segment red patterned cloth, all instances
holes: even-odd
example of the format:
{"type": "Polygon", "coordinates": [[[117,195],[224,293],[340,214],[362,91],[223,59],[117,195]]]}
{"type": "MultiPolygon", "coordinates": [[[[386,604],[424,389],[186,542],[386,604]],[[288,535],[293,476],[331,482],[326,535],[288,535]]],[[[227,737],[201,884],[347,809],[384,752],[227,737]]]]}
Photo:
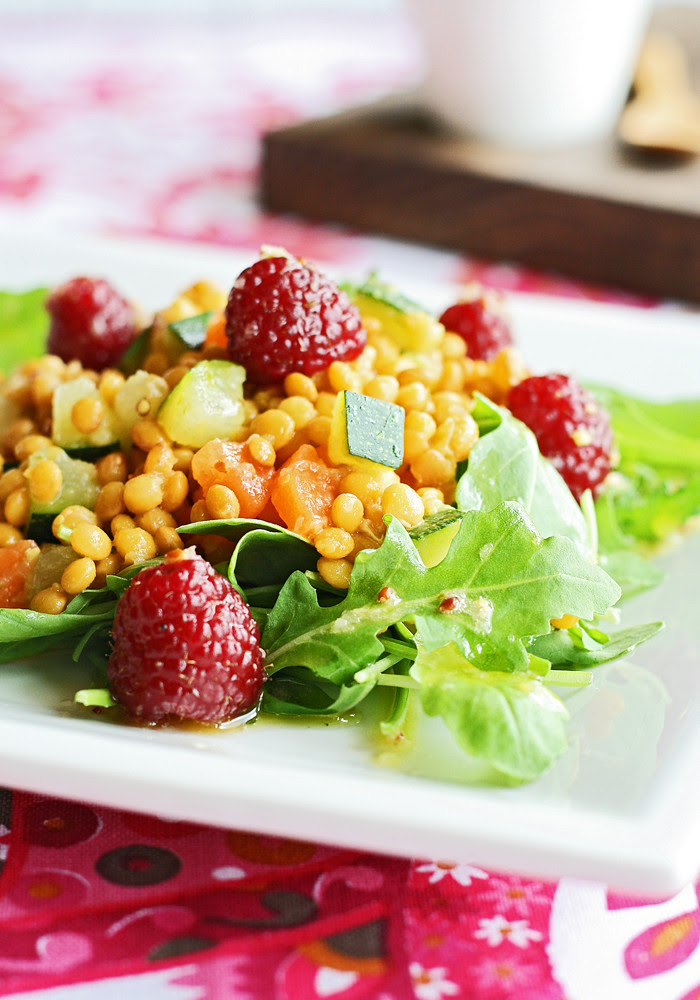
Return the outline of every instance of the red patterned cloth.
{"type": "MultiPolygon", "coordinates": [[[[564,881],[553,884],[436,859],[400,860],[141,816],[9,790],[0,791],[0,995],[32,994],[51,1000],[122,997],[173,1000],[310,1000],[316,998],[399,1000],[588,1000],[641,998],[700,999],[700,914],[695,886],[666,901],[620,900],[602,886],[564,881]]],[[[308,256],[361,269],[375,264],[423,279],[479,279],[495,286],[559,294],[632,300],[502,264],[488,266],[451,254],[262,214],[254,203],[260,134],[263,130],[374,97],[417,80],[421,62],[410,32],[397,15],[365,17],[349,13],[320,13],[208,18],[5,16],[0,44],[0,219],[49,225],[69,237],[79,230],[197,240],[244,247],[273,243],[308,256]]]]}

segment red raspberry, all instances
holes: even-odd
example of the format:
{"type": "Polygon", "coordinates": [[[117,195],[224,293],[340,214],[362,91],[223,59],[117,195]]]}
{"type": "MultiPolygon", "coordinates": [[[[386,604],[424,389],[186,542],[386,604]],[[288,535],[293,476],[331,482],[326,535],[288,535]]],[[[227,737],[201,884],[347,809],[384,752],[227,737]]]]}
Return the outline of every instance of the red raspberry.
{"type": "Polygon", "coordinates": [[[246,368],[249,379],[258,383],[279,382],[289,373],[298,371],[308,375],[326,368],[334,361],[355,359],[366,344],[366,335],[358,312],[346,295],[327,277],[296,260],[282,256],[263,258],[244,270],[232,286],[225,313],[229,357],[246,368]]]}
{"type": "Polygon", "coordinates": [[[591,489],[595,496],[611,468],[612,431],[607,413],[602,409],[592,394],[571,377],[561,374],[528,377],[510,390],[506,404],[514,416],[527,425],[535,433],[541,453],[550,459],[578,501],[586,489],[591,489]]]}
{"type": "Polygon", "coordinates": [[[513,345],[513,337],[508,323],[503,315],[489,307],[483,294],[471,300],[459,302],[449,307],[440,317],[440,321],[448,331],[456,333],[466,342],[468,356],[475,360],[491,360],[503,349],[513,345]]]}
{"type": "Polygon", "coordinates": [[[134,308],[105,280],[77,276],[54,290],[47,299],[46,306],[51,318],[47,350],[67,361],[78,359],[84,367],[99,370],[116,365],[127,347],[136,335],[134,308]]]}
{"type": "Polygon", "coordinates": [[[112,696],[134,716],[153,723],[170,716],[217,724],[247,712],[257,704],[264,680],[263,661],[258,628],[242,598],[211,565],[191,549],[168,554],[162,564],[142,570],[130,584],[118,604],[113,627],[113,651],[107,666],[112,696]]]}

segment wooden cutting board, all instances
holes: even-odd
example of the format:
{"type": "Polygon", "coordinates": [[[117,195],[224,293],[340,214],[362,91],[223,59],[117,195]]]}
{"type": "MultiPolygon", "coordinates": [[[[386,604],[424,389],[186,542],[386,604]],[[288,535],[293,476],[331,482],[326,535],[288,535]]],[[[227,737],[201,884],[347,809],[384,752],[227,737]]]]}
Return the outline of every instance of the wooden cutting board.
{"type": "MultiPolygon", "coordinates": [[[[404,94],[377,104],[272,132],[264,136],[260,196],[266,208],[412,241],[434,244],[490,259],[515,261],[541,270],[555,271],[581,280],[613,285],[641,293],[700,302],[700,157],[684,161],[632,158],[614,138],[573,149],[537,154],[500,149],[444,131],[425,114],[414,95],[404,94]]],[[[658,10],[651,27],[678,36],[689,55],[696,88],[700,92],[700,9],[674,8],[658,10]]]]}

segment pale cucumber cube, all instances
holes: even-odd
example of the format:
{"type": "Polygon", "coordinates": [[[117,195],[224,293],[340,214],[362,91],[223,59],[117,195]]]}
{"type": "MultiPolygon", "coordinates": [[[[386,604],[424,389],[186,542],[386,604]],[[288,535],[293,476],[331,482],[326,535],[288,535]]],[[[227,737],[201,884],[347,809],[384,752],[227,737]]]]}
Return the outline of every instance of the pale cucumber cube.
{"type": "Polygon", "coordinates": [[[94,382],[86,376],[80,376],[75,379],[61,384],[54,391],[52,403],[52,439],[60,448],[73,449],[102,446],[118,442],[120,435],[112,409],[107,406],[94,382]],[[71,416],[74,405],[80,400],[85,398],[98,400],[102,405],[104,414],[102,421],[95,431],[88,434],[81,433],[74,424],[71,416]]]}
{"type": "Polygon", "coordinates": [[[114,401],[114,413],[120,436],[125,443],[129,442],[129,431],[140,419],[153,419],[170,391],[168,384],[162,377],[139,369],[126,380],[117,392],[114,401]]]}
{"type": "Polygon", "coordinates": [[[190,448],[200,448],[213,438],[232,439],[244,423],[243,387],[246,373],[243,367],[224,360],[201,361],[192,368],[172,390],[158,412],[158,422],[174,442],[190,448]]]}

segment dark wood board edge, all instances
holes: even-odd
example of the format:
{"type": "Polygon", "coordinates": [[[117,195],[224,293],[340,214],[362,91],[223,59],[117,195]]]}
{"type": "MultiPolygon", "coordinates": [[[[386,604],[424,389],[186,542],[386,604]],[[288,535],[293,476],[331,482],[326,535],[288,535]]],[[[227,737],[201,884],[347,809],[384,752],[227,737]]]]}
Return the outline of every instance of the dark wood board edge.
{"type": "Polygon", "coordinates": [[[587,282],[611,285],[646,295],[700,302],[700,219],[659,207],[613,201],[481,174],[419,156],[409,158],[377,154],[365,140],[352,147],[352,130],[362,119],[362,110],[269,133],[263,139],[260,188],[261,203],[269,210],[344,225],[353,229],[442,247],[493,260],[511,260],[540,270],[556,272],[587,282]]]}

